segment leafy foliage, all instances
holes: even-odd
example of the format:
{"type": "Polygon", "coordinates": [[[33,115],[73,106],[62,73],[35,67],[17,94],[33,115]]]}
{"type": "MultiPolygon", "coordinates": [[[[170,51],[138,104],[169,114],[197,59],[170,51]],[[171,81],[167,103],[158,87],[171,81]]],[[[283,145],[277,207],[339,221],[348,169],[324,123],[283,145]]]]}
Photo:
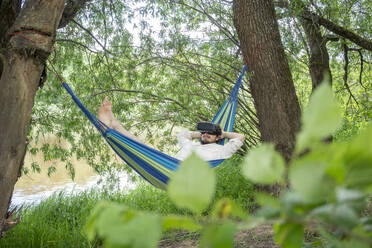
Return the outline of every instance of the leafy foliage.
{"type": "MultiPolygon", "coordinates": [[[[94,113],[106,94],[114,103],[113,110],[125,127],[159,149],[174,155],[174,132],[178,126],[193,128],[198,121],[211,119],[226,97],[242,67],[242,60],[239,50],[239,43],[233,24],[231,2],[207,0],[161,1],[146,0],[126,1],[99,1],[89,1],[86,10],[67,26],[59,31],[56,41],[56,53],[55,66],[88,108],[94,113]]],[[[70,161],[72,157],[85,158],[96,171],[102,174],[112,170],[132,170],[111,159],[112,155],[98,134],[74,105],[53,73],[49,69],[48,80],[36,96],[29,137],[32,142],[28,149],[34,153],[43,151],[36,148],[42,138],[52,134],[69,143],[69,149],[59,153],[48,152],[44,154],[46,160],[53,158],[61,161],[74,174],[70,161]]],[[[346,39],[347,45],[354,50],[349,51],[348,84],[354,99],[348,92],[343,77],[345,73],[342,45],[337,42],[328,42],[334,88],[338,98],[343,104],[345,128],[339,132],[338,138],[345,139],[358,132],[371,118],[369,92],[371,88],[370,54],[363,50],[359,51],[346,39]]],[[[304,33],[296,19],[296,10],[277,8],[282,41],[286,49],[300,104],[305,107],[311,92],[311,81],[308,73],[309,61],[309,51],[304,33]]],[[[300,1],[318,14],[351,29],[363,37],[369,37],[369,1],[307,1],[300,1]]],[[[244,80],[240,95],[235,130],[246,135],[246,148],[257,146],[260,135],[257,129],[258,123],[247,81],[244,80]]],[[[328,37],[329,31],[322,29],[323,37],[328,37]]],[[[36,166],[25,165],[24,172],[36,166]]],[[[57,144],[58,149],[64,146],[57,144]]]]}
{"type": "MultiPolygon", "coordinates": [[[[199,216],[200,211],[206,207],[206,202],[202,198],[211,200],[211,191],[214,187],[214,176],[204,163],[193,155],[185,161],[170,182],[168,192],[176,205],[183,208],[187,208],[196,214],[190,217],[174,222],[170,228],[178,228],[194,231],[202,227],[200,247],[233,247],[235,232],[239,229],[265,221],[274,222],[275,242],[283,247],[303,247],[305,231],[316,233],[312,241],[314,245],[319,244],[330,247],[349,246],[354,243],[366,248],[372,242],[370,224],[372,220],[370,215],[365,216],[361,214],[366,205],[367,195],[372,193],[372,152],[371,148],[372,132],[372,125],[368,127],[362,134],[357,136],[349,142],[340,142],[328,144],[320,143],[313,145],[314,136],[302,134],[307,132],[312,133],[310,124],[314,119],[321,118],[318,107],[321,101],[323,113],[329,113],[334,110],[336,105],[328,84],[323,83],[314,94],[304,118],[303,128],[297,137],[302,140],[302,149],[298,150],[310,149],[307,153],[295,157],[288,167],[288,179],[285,178],[283,160],[278,158],[271,146],[264,145],[247,154],[242,164],[244,176],[257,183],[269,183],[284,182],[290,186],[277,198],[261,193],[257,195],[257,200],[261,207],[254,216],[250,216],[231,200],[223,199],[215,203],[209,216],[199,216]],[[252,170],[252,164],[257,168],[252,170]],[[199,171],[201,176],[196,176],[199,171]],[[187,219],[189,224],[185,225],[187,219]]],[[[101,234],[99,230],[104,229],[111,222],[104,215],[108,209],[117,208],[119,213],[113,222],[125,229],[131,228],[132,224],[128,224],[125,216],[142,216],[149,219],[143,223],[137,222],[138,226],[152,223],[152,232],[157,233],[162,231],[161,225],[162,221],[158,215],[138,212],[121,205],[109,204],[106,208],[98,207],[88,223],[88,233],[97,235],[106,242],[111,242],[114,236],[122,242],[133,239],[137,233],[130,231],[123,237],[114,234],[120,229],[110,231],[112,236],[101,234]],[[104,218],[106,223],[100,223],[104,218]],[[156,223],[151,222],[158,218],[156,223]]],[[[340,115],[334,114],[325,116],[322,120],[326,131],[321,132],[316,138],[320,139],[332,134],[340,125],[340,115]]],[[[146,242],[144,247],[153,247],[157,243],[150,237],[146,242]]],[[[134,243],[125,243],[132,247],[136,247],[134,243]]],[[[90,235],[91,240],[96,236],[90,235]]]]}
{"type": "Polygon", "coordinates": [[[310,134],[305,138],[304,132],[311,132],[319,128],[310,125],[312,118],[319,118],[320,113],[327,113],[335,108],[335,104],[327,85],[323,84],[315,93],[309,104],[308,109],[304,114],[309,117],[303,119],[303,128],[297,138],[304,139],[302,144],[307,144],[298,150],[311,149],[307,154],[294,158],[288,168],[289,172],[288,176],[290,188],[283,192],[279,199],[275,199],[268,196],[261,198],[261,209],[258,214],[269,220],[278,220],[274,228],[276,242],[284,247],[302,247],[303,233],[304,227],[308,231],[320,234],[319,241],[325,246],[335,240],[343,246],[351,242],[361,242],[365,246],[372,241],[368,239],[358,239],[356,233],[366,236],[370,235],[370,231],[363,223],[364,216],[360,213],[366,206],[367,195],[370,194],[371,180],[363,181],[364,176],[371,177],[372,160],[370,144],[372,135],[372,127],[370,126],[362,133],[349,142],[340,142],[328,144],[320,143],[319,140],[333,133],[340,125],[340,115],[324,115],[322,120],[325,132],[318,133],[318,142],[314,143],[314,138],[310,134]],[[320,108],[319,103],[322,103],[320,108]]]}

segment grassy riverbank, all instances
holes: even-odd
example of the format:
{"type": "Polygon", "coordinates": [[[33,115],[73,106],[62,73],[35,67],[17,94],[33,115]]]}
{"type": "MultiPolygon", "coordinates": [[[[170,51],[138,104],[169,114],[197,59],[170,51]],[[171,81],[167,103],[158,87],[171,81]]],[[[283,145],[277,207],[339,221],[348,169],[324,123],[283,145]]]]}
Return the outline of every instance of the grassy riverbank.
{"type": "MultiPolygon", "coordinates": [[[[89,243],[83,231],[83,228],[91,211],[100,200],[108,200],[122,203],[139,210],[151,211],[163,214],[187,214],[183,210],[177,209],[174,204],[170,201],[165,191],[159,190],[144,182],[131,192],[116,192],[98,191],[94,190],[82,192],[75,195],[67,195],[63,192],[57,193],[37,205],[26,206],[21,212],[22,220],[16,227],[6,233],[6,237],[0,240],[0,247],[90,247],[99,247],[98,243],[89,243]]],[[[241,159],[237,156],[225,162],[225,163],[216,169],[217,175],[217,192],[215,198],[218,199],[225,197],[236,200],[245,210],[249,211],[252,206],[251,200],[252,196],[253,188],[240,174],[238,165],[241,159]]],[[[172,234],[167,234],[167,239],[172,234]]]]}

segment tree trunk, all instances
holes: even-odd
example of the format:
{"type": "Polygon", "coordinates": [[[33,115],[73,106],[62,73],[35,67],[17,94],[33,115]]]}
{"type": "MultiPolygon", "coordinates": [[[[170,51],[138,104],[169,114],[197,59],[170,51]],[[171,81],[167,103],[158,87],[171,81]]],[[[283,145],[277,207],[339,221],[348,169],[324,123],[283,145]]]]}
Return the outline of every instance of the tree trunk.
{"type": "Polygon", "coordinates": [[[26,149],[26,142],[34,99],[44,64],[52,49],[55,40],[56,30],[60,21],[65,4],[64,0],[30,0],[25,2],[24,6],[12,26],[8,31],[6,37],[1,37],[4,42],[3,50],[0,54],[3,68],[0,80],[0,120],[1,124],[0,141],[0,235],[7,229],[7,223],[6,216],[13,189],[18,177],[24,157],[26,149]]]}
{"type": "Polygon", "coordinates": [[[326,46],[327,40],[322,36],[319,25],[311,20],[299,17],[300,20],[305,31],[310,49],[309,68],[310,73],[312,82],[312,92],[316,89],[324,79],[328,79],[330,84],[332,85],[332,76],[329,64],[329,55],[326,46]]]}
{"type": "Polygon", "coordinates": [[[261,140],[264,142],[271,142],[275,144],[277,149],[284,157],[289,162],[295,145],[295,136],[300,127],[300,109],[293,82],[286,56],[281,41],[273,3],[271,0],[235,0],[233,5],[234,17],[234,24],[237,30],[244,59],[247,68],[253,75],[250,81],[251,92],[256,109],[259,122],[259,129],[261,133],[261,140]]]}

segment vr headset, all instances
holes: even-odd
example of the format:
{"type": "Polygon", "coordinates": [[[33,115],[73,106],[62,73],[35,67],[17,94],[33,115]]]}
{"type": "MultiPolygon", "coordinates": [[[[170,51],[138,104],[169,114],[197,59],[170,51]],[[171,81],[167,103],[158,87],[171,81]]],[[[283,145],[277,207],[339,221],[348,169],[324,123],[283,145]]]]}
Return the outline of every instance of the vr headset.
{"type": "Polygon", "coordinates": [[[202,133],[207,133],[219,136],[220,134],[221,136],[222,132],[220,126],[211,122],[201,122],[197,124],[197,130],[201,132],[202,133]]]}

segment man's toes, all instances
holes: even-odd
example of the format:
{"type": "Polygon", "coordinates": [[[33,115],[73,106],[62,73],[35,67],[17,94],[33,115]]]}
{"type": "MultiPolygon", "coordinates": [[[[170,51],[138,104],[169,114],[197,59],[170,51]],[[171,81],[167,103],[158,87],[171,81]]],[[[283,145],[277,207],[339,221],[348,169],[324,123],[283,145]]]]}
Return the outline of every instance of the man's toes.
{"type": "Polygon", "coordinates": [[[109,99],[107,95],[104,99],[103,103],[106,105],[112,104],[111,103],[109,100],[109,99]]]}
{"type": "Polygon", "coordinates": [[[110,108],[112,106],[112,102],[109,101],[105,99],[103,103],[102,102],[102,106],[106,108],[110,108]]]}

